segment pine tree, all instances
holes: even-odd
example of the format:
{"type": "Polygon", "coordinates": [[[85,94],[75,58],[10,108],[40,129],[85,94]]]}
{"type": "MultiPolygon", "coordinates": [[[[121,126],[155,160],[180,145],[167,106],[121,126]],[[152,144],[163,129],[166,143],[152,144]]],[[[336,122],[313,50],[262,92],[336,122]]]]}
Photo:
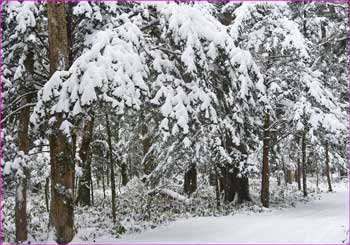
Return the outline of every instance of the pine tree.
{"type": "MultiPolygon", "coordinates": [[[[52,116],[51,121],[52,132],[49,136],[50,145],[51,183],[51,197],[50,220],[50,225],[53,229],[56,242],[65,244],[69,242],[73,239],[74,235],[73,227],[74,223],[73,218],[73,194],[74,174],[73,147],[70,141],[70,133],[63,111],[58,108],[52,116]]],[[[66,7],[64,3],[56,3],[50,2],[48,5],[48,27],[49,53],[50,69],[51,79],[55,79],[55,72],[67,69],[69,64],[69,50],[66,7]]]]}

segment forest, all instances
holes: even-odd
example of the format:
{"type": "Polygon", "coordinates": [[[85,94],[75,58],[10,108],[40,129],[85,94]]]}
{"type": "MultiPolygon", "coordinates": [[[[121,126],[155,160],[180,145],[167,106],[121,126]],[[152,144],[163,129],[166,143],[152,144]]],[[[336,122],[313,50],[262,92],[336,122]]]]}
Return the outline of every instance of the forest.
{"type": "Polygon", "coordinates": [[[176,1],[151,2],[75,1],[2,1],[1,6],[1,218],[1,243],[33,244],[152,243],[349,243],[348,126],[349,101],[348,96],[348,24],[349,4],[345,2],[284,2],[176,1]]]}

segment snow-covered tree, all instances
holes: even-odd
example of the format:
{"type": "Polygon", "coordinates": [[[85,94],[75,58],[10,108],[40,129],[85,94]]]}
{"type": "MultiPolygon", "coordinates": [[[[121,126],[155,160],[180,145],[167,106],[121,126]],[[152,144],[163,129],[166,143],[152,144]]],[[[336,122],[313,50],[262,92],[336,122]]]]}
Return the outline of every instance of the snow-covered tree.
{"type": "MultiPolygon", "coordinates": [[[[132,232],[185,215],[212,215],[231,214],[237,208],[246,207],[243,201],[252,201],[255,205],[259,194],[263,206],[268,207],[303,199],[301,189],[305,194],[324,188],[323,181],[330,191],[337,188],[335,170],[343,176],[348,169],[346,165],[347,125],[347,59],[346,46],[348,5],[340,3],[204,2],[174,2],[152,3],[124,2],[67,2],[63,3],[27,2],[3,2],[2,7],[3,22],[2,69],[3,109],[2,126],[4,197],[11,200],[3,213],[4,237],[7,242],[49,242],[69,243],[76,235],[85,241],[91,241],[107,232],[118,237],[126,231],[132,232]],[[98,230],[83,229],[94,226],[98,230]]],[[[249,209],[261,208],[249,205],[249,209]]]]}

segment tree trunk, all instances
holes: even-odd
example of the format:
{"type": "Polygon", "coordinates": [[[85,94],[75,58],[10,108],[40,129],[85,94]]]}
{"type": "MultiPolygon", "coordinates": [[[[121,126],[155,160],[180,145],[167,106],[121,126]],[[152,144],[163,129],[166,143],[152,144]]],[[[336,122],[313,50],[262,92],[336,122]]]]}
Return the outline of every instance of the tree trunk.
{"type": "Polygon", "coordinates": [[[110,164],[107,164],[106,173],[106,186],[109,187],[110,185],[110,177],[109,179],[110,173],[110,164]]]}
{"type": "Polygon", "coordinates": [[[298,189],[300,192],[301,188],[301,168],[300,163],[300,159],[298,156],[297,163],[297,177],[298,189]]]}
{"type": "MultiPolygon", "coordinates": [[[[91,205],[94,206],[94,190],[92,178],[92,174],[90,174],[90,181],[91,197],[91,205]]],[[[89,162],[91,163],[89,163],[91,167],[92,155],[90,152],[89,162]]]]}
{"type": "Polygon", "coordinates": [[[89,160],[90,152],[90,144],[92,140],[94,122],[94,118],[92,116],[91,118],[87,120],[85,126],[84,124],[82,143],[80,148],[79,155],[81,162],[81,166],[83,170],[83,174],[80,178],[79,182],[78,195],[77,200],[81,205],[86,206],[91,206],[90,190],[91,184],[91,161],[89,160]]]}
{"type": "Polygon", "coordinates": [[[287,169],[284,161],[282,161],[282,169],[284,181],[284,183],[287,187],[287,169]]]}
{"type": "Polygon", "coordinates": [[[287,182],[288,184],[292,184],[293,180],[293,171],[289,169],[287,171],[287,182]]]}
{"type": "Polygon", "coordinates": [[[102,175],[102,182],[103,194],[104,200],[106,198],[105,185],[105,173],[103,170],[102,175]]]}
{"type": "MultiPolygon", "coordinates": [[[[74,158],[72,148],[74,147],[68,142],[67,137],[60,129],[61,124],[63,121],[63,117],[62,113],[55,113],[55,121],[52,126],[51,134],[49,135],[51,167],[51,197],[50,220],[50,227],[53,228],[56,242],[62,244],[68,243],[72,240],[74,235],[73,226],[73,198],[74,176],[74,158]]],[[[69,63],[69,49],[66,12],[64,3],[54,2],[48,2],[48,34],[49,50],[50,72],[51,75],[58,70],[67,70],[69,63]]]]}
{"type": "Polygon", "coordinates": [[[227,132],[224,146],[230,154],[236,148],[241,154],[240,160],[239,158],[240,163],[232,163],[228,163],[223,167],[221,169],[223,175],[224,189],[224,198],[226,202],[232,202],[235,198],[237,194],[237,203],[241,203],[245,201],[251,201],[249,190],[249,182],[248,178],[244,176],[238,178],[239,170],[236,165],[246,161],[248,152],[247,153],[247,148],[244,144],[236,145],[232,143],[232,139],[231,135],[227,132]]]}
{"type": "Polygon", "coordinates": [[[222,183],[222,181],[220,181],[221,178],[218,172],[218,170],[216,166],[215,167],[215,185],[216,195],[216,199],[217,209],[219,209],[221,205],[221,199],[220,197],[222,189],[223,189],[221,185],[222,183]]]}
{"type": "Polygon", "coordinates": [[[238,183],[237,180],[235,184],[235,179],[236,181],[235,175],[238,174],[233,172],[237,170],[234,170],[228,166],[227,166],[223,168],[222,169],[221,173],[222,171],[224,186],[224,201],[228,203],[233,201],[235,197],[235,196],[238,192],[238,183]]]}
{"type": "Polygon", "coordinates": [[[127,166],[125,162],[126,161],[122,161],[121,166],[121,171],[122,185],[125,186],[126,186],[126,185],[128,182],[129,181],[127,171],[127,166]]]}
{"type": "MultiPolygon", "coordinates": [[[[306,173],[306,131],[305,126],[306,128],[306,122],[307,124],[305,117],[306,117],[305,112],[305,107],[304,109],[304,128],[302,134],[302,165],[303,191],[304,197],[308,196],[307,195],[306,173]]],[[[304,5],[303,12],[303,34],[306,39],[307,37],[307,21],[306,16],[307,18],[306,7],[306,3],[304,0],[303,5],[304,5]]]]}
{"type": "Polygon", "coordinates": [[[106,126],[108,142],[109,152],[110,170],[110,180],[111,184],[112,200],[112,214],[114,225],[116,222],[116,206],[115,202],[116,196],[116,191],[115,182],[114,169],[113,152],[111,136],[111,132],[108,114],[106,112],[106,126]]]}
{"type": "Polygon", "coordinates": [[[332,188],[330,174],[329,157],[329,145],[327,140],[325,144],[325,145],[326,163],[326,172],[328,185],[328,189],[331,193],[332,192],[332,188]]]}
{"type": "Polygon", "coordinates": [[[319,165],[317,161],[316,164],[316,187],[319,188],[319,165]]]}
{"type": "Polygon", "coordinates": [[[227,167],[222,168],[223,177],[224,191],[224,200],[228,203],[233,201],[236,199],[238,203],[242,203],[245,201],[251,201],[249,190],[249,179],[246,177],[238,177],[239,170],[235,167],[225,166],[227,167]]]}
{"type": "Polygon", "coordinates": [[[263,157],[262,176],[261,197],[261,201],[263,206],[267,208],[269,207],[269,160],[270,140],[270,132],[269,128],[270,126],[270,117],[269,113],[266,113],[265,116],[264,129],[263,150],[263,157]]]}
{"type": "Polygon", "coordinates": [[[307,191],[306,174],[306,130],[304,129],[302,133],[302,169],[303,187],[303,194],[305,198],[307,195],[307,191]]]}
{"type": "MultiPolygon", "coordinates": [[[[143,124],[141,129],[142,141],[143,151],[143,155],[144,159],[146,157],[143,162],[143,170],[146,175],[150,174],[154,168],[154,163],[152,157],[148,156],[150,150],[152,145],[152,140],[149,133],[148,126],[145,124],[143,124]]],[[[143,117],[142,120],[144,120],[143,117]]]]}
{"type": "Polygon", "coordinates": [[[50,179],[48,176],[45,181],[45,201],[47,212],[49,212],[49,185],[50,179]]]}
{"type": "Polygon", "coordinates": [[[55,238],[57,243],[64,244],[68,243],[72,240],[74,235],[73,226],[73,196],[74,164],[72,150],[63,132],[59,128],[62,122],[61,118],[53,126],[56,130],[49,136],[51,165],[51,197],[50,220],[50,225],[54,230],[55,238]]]}
{"type": "Polygon", "coordinates": [[[277,176],[277,185],[280,186],[281,186],[281,176],[279,173],[277,176]]]}
{"type": "Polygon", "coordinates": [[[97,189],[101,188],[100,187],[100,183],[101,177],[97,172],[96,177],[96,181],[97,189]]]}
{"type": "MultiPolygon", "coordinates": [[[[27,166],[23,166],[24,177],[18,177],[16,189],[15,212],[16,239],[17,242],[19,243],[27,240],[28,233],[27,226],[27,213],[26,209],[27,199],[27,187],[28,183],[29,175],[27,166]]],[[[29,150],[29,140],[28,129],[30,117],[30,107],[26,107],[20,111],[19,118],[19,136],[18,134],[19,142],[19,151],[23,152],[24,155],[27,155],[29,150]]],[[[28,95],[23,97],[21,105],[29,104],[31,100],[31,95],[28,95]]]]}
{"type": "Polygon", "coordinates": [[[188,169],[185,173],[184,180],[184,192],[189,196],[194,192],[196,191],[197,187],[197,173],[196,166],[194,165],[192,165],[189,170],[188,169]]]}
{"type": "Polygon", "coordinates": [[[250,196],[249,187],[249,181],[248,177],[246,177],[238,178],[237,176],[235,177],[239,179],[238,180],[239,185],[238,196],[238,203],[242,203],[246,201],[252,201],[250,196]]]}

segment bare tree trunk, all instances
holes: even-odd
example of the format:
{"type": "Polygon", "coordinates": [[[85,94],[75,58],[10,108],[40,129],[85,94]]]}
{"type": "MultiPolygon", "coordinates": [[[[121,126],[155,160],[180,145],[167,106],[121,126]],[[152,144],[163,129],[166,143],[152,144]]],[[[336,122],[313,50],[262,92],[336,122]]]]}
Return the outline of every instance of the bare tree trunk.
{"type": "Polygon", "coordinates": [[[251,201],[249,190],[249,179],[246,177],[238,177],[239,170],[236,167],[226,166],[222,168],[221,169],[223,176],[224,198],[225,202],[230,202],[234,201],[237,196],[237,199],[236,199],[238,203],[242,203],[245,201],[251,201]]]}
{"type": "Polygon", "coordinates": [[[241,154],[240,160],[239,158],[240,163],[228,163],[223,167],[221,167],[221,171],[223,176],[224,188],[224,200],[227,202],[232,202],[235,198],[237,194],[237,200],[239,204],[245,201],[251,201],[249,190],[249,182],[248,178],[244,176],[238,178],[239,170],[235,165],[247,161],[248,151],[247,153],[247,148],[245,144],[235,145],[232,141],[232,137],[228,131],[224,138],[223,143],[223,147],[230,153],[234,149],[238,150],[241,154]]]}
{"type": "Polygon", "coordinates": [[[270,129],[269,131],[270,123],[270,117],[269,113],[266,113],[265,116],[264,129],[263,150],[263,157],[262,176],[261,197],[261,201],[263,206],[267,208],[269,207],[269,161],[270,141],[270,129]]]}
{"type": "Polygon", "coordinates": [[[107,164],[106,173],[107,178],[106,179],[106,186],[110,186],[110,178],[107,176],[110,176],[110,164],[107,164]]]}
{"type": "MultiPolygon", "coordinates": [[[[60,129],[61,124],[63,121],[63,117],[62,113],[55,113],[55,121],[52,126],[52,131],[49,136],[50,148],[51,170],[51,197],[50,220],[50,227],[54,229],[54,233],[56,242],[62,244],[68,243],[72,240],[74,235],[73,226],[73,198],[74,176],[74,165],[73,146],[68,142],[67,137],[60,129]]],[[[64,3],[54,2],[48,2],[48,32],[49,50],[50,72],[51,75],[58,70],[64,70],[68,68],[69,62],[69,49],[66,12],[64,3]]]]}
{"type": "Polygon", "coordinates": [[[329,146],[328,141],[326,141],[325,146],[326,162],[326,171],[328,186],[329,191],[332,192],[332,188],[330,174],[329,157],[329,146]]]}
{"type": "Polygon", "coordinates": [[[100,187],[100,182],[101,178],[99,174],[97,172],[96,177],[96,181],[97,189],[101,188],[100,187]]]}
{"type": "Polygon", "coordinates": [[[317,161],[316,164],[316,187],[319,188],[319,166],[317,161]]]}
{"type": "Polygon", "coordinates": [[[221,171],[223,176],[224,188],[224,198],[225,202],[231,202],[234,200],[235,196],[238,192],[238,183],[237,180],[235,184],[235,181],[236,179],[234,175],[238,173],[234,173],[235,170],[234,170],[228,166],[226,166],[221,169],[221,171]]]}
{"type": "Polygon", "coordinates": [[[287,172],[287,182],[288,184],[292,184],[293,178],[293,174],[292,170],[288,169],[287,172]]]}
{"type": "MultiPolygon", "coordinates": [[[[305,129],[307,121],[306,123],[305,107],[304,109],[304,116],[303,114],[304,120],[304,128],[302,134],[302,166],[303,190],[303,194],[305,198],[307,195],[306,173],[306,150],[306,129],[305,129]]],[[[303,34],[306,39],[307,36],[307,21],[306,16],[307,18],[306,7],[306,3],[304,0],[303,5],[304,5],[303,12],[303,34]]]]}
{"type": "Polygon", "coordinates": [[[143,124],[141,130],[142,139],[143,153],[143,157],[147,157],[148,158],[144,160],[143,165],[143,170],[146,175],[150,174],[154,168],[154,162],[151,156],[148,155],[152,145],[152,139],[149,132],[148,126],[145,124],[143,124]]]}
{"type": "Polygon", "coordinates": [[[215,170],[215,185],[216,195],[216,199],[217,209],[219,209],[221,205],[221,200],[220,195],[222,190],[221,185],[222,183],[220,181],[220,177],[219,175],[217,166],[214,166],[215,170]]]}
{"type": "MultiPolygon", "coordinates": [[[[94,206],[94,190],[92,178],[92,174],[90,174],[90,181],[91,197],[91,205],[94,206]]],[[[92,156],[91,152],[90,151],[89,164],[91,167],[92,156]]]]}
{"type": "Polygon", "coordinates": [[[65,136],[61,130],[59,130],[59,126],[63,120],[58,120],[53,127],[57,130],[49,137],[50,145],[51,171],[51,197],[50,220],[50,226],[54,229],[56,242],[62,244],[68,243],[72,240],[74,235],[73,226],[73,194],[74,164],[72,150],[69,145],[65,136]]]}
{"type": "Polygon", "coordinates": [[[235,177],[239,179],[238,180],[239,185],[238,194],[238,203],[242,203],[246,201],[252,201],[251,196],[250,198],[249,185],[249,178],[247,177],[243,177],[239,178],[237,176],[235,177]]]}
{"type": "Polygon", "coordinates": [[[196,191],[197,187],[197,170],[195,165],[194,164],[190,166],[190,169],[185,172],[184,181],[184,192],[189,196],[194,192],[196,191]]]}
{"type": "Polygon", "coordinates": [[[303,194],[305,198],[307,195],[307,191],[306,174],[306,130],[304,129],[302,133],[302,167],[303,189],[303,194]]]}
{"type": "Polygon", "coordinates": [[[81,166],[83,170],[83,174],[80,179],[79,181],[78,194],[77,200],[81,205],[86,206],[91,206],[90,190],[91,184],[91,161],[89,160],[90,152],[90,144],[92,140],[94,122],[94,118],[92,117],[88,120],[87,120],[85,126],[84,124],[82,143],[80,148],[79,155],[81,162],[81,166]]]}
{"type": "Polygon", "coordinates": [[[116,222],[116,206],[115,202],[116,196],[116,192],[115,181],[114,170],[113,151],[112,147],[111,132],[109,118],[107,112],[106,114],[106,126],[108,142],[109,151],[110,169],[110,179],[111,183],[112,201],[112,214],[114,225],[116,222]]]}
{"type": "Polygon", "coordinates": [[[297,163],[297,176],[298,190],[301,190],[301,168],[300,163],[300,159],[298,156],[297,163]]]}
{"type": "Polygon", "coordinates": [[[48,176],[45,181],[45,201],[47,212],[49,212],[49,185],[50,179],[48,176]]]}
{"type": "MultiPolygon", "coordinates": [[[[27,187],[29,178],[29,174],[27,166],[23,166],[24,177],[18,177],[16,189],[15,212],[16,239],[16,241],[19,243],[27,240],[28,233],[27,226],[27,187]]],[[[29,150],[29,138],[28,131],[30,116],[30,107],[26,107],[20,111],[19,116],[19,136],[18,134],[19,142],[19,150],[25,155],[27,155],[29,150]]],[[[34,63],[33,58],[33,54],[29,53],[27,57],[26,62],[26,68],[28,72],[33,73],[33,65],[34,63]]],[[[31,95],[25,95],[22,100],[21,105],[25,105],[31,102],[31,95]]]]}
{"type": "Polygon", "coordinates": [[[125,161],[122,161],[121,166],[121,171],[122,185],[125,186],[128,182],[129,181],[127,171],[127,167],[125,161]]]}
{"type": "Polygon", "coordinates": [[[105,187],[105,173],[103,170],[102,175],[102,182],[103,192],[104,200],[106,198],[105,187]]]}

